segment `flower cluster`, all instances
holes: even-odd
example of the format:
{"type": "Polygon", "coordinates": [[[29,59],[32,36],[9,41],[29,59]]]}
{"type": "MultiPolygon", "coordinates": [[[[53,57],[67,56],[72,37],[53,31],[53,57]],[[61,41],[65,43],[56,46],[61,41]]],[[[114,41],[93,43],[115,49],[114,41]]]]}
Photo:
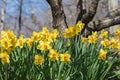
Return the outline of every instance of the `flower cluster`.
{"type": "Polygon", "coordinates": [[[50,60],[55,61],[53,60],[58,60],[60,56],[60,61],[65,62],[71,61],[70,60],[70,54],[68,52],[62,53],[64,54],[60,54],[55,50],[51,49],[48,55],[50,59],[50,60]]]}
{"type": "Polygon", "coordinates": [[[111,49],[109,50],[115,50],[120,51],[120,42],[119,35],[120,29],[118,28],[117,28],[115,33],[113,35],[115,36],[111,37],[108,37],[108,33],[109,35],[108,31],[104,30],[105,29],[101,30],[99,37],[98,34],[96,31],[91,33],[93,34],[91,35],[89,35],[88,38],[83,37],[81,38],[81,42],[84,44],[88,43],[93,44],[97,43],[101,45],[101,47],[102,45],[104,49],[101,49],[99,53],[98,59],[101,60],[99,59],[104,60],[106,60],[107,50],[111,49]]]}
{"type": "Polygon", "coordinates": [[[65,38],[70,38],[74,36],[79,34],[84,27],[85,24],[80,21],[75,25],[73,26],[69,26],[66,30],[65,28],[65,32],[63,34],[65,38]]]}
{"type": "Polygon", "coordinates": [[[11,30],[3,31],[1,32],[0,37],[0,65],[1,65],[0,69],[0,73],[4,73],[5,74],[1,74],[0,78],[3,79],[10,79],[14,80],[18,79],[22,80],[23,79],[27,80],[31,79],[34,80],[56,80],[54,79],[61,80],[65,80],[69,79],[74,80],[84,80],[89,79],[94,80],[98,79],[103,80],[108,77],[106,75],[110,74],[111,71],[114,63],[116,63],[116,62],[118,58],[116,53],[120,53],[120,29],[118,28],[111,38],[110,36],[109,38],[109,32],[105,30],[101,30],[101,32],[100,33],[96,31],[92,32],[88,37],[83,37],[81,31],[85,29],[84,28],[85,24],[80,21],[75,25],[67,28],[66,28],[64,33],[59,35],[59,32],[55,29],[50,31],[45,27],[42,28],[39,32],[33,31],[32,35],[31,36],[27,38],[23,36],[25,35],[20,34],[17,38],[16,35],[11,30]],[[78,74],[80,74],[80,77],[77,77],[78,74]]]}
{"type": "MultiPolygon", "coordinates": [[[[0,47],[1,51],[0,57],[2,61],[3,65],[4,63],[8,63],[10,62],[9,59],[9,55],[11,51],[15,49],[15,47],[20,46],[18,47],[23,48],[24,44],[24,43],[28,43],[27,44],[30,48],[32,47],[34,42],[38,43],[38,45],[36,45],[37,50],[44,51],[49,51],[48,56],[49,57],[51,61],[58,60],[59,60],[60,57],[60,61],[65,62],[70,61],[70,54],[68,52],[62,53],[60,54],[57,50],[53,49],[53,46],[51,44],[56,41],[58,36],[59,36],[59,32],[55,29],[51,31],[50,31],[45,27],[43,27],[41,31],[38,32],[34,31],[33,32],[31,37],[29,38],[24,38],[23,34],[22,36],[21,34],[17,39],[14,33],[10,30],[4,31],[1,32],[0,47]]],[[[98,34],[96,31],[91,33],[93,34],[88,36],[88,38],[82,37],[81,38],[81,42],[84,44],[88,43],[92,44],[96,44],[97,43],[99,38],[100,38],[100,46],[101,44],[104,48],[105,49],[118,49],[120,52],[120,49],[119,45],[120,47],[119,37],[120,29],[118,28],[114,34],[114,37],[110,38],[108,36],[108,32],[104,30],[101,31],[99,37],[98,34]]],[[[70,38],[74,37],[74,36],[79,34],[84,27],[85,24],[80,21],[75,25],[73,26],[68,26],[70,27],[66,28],[64,33],[63,34],[64,38],[70,38]]],[[[36,54],[34,60],[36,61],[33,63],[38,64],[42,64],[44,60],[42,56],[43,55],[40,55],[36,54]]],[[[105,51],[104,53],[104,50],[100,50],[100,56],[99,54],[98,59],[100,59],[105,60],[106,58],[105,56],[107,52],[105,51]]],[[[70,46],[70,42],[67,42],[67,46],[69,47],[70,46]]]]}
{"type": "Polygon", "coordinates": [[[11,62],[9,60],[9,55],[12,50],[14,50],[16,42],[16,37],[14,33],[10,30],[5,31],[7,32],[3,31],[2,31],[0,36],[1,36],[0,42],[0,46],[1,52],[0,57],[2,61],[2,64],[11,62]]]}
{"type": "MultiPolygon", "coordinates": [[[[51,42],[55,42],[59,34],[59,32],[55,29],[50,32],[46,27],[43,27],[41,31],[39,32],[33,31],[32,36],[29,38],[24,38],[23,34],[22,36],[21,34],[17,39],[14,33],[10,30],[4,31],[3,30],[1,34],[0,45],[0,50],[1,48],[0,52],[1,50],[0,56],[2,63],[2,64],[7,63],[11,62],[10,61],[9,58],[10,58],[9,54],[16,48],[14,47],[18,47],[22,49],[23,48],[25,43],[29,46],[28,47],[32,48],[34,42],[38,43],[38,45],[36,45],[37,50],[44,51],[49,51],[48,57],[49,57],[51,61],[58,60],[59,60],[59,57],[61,62],[66,62],[70,61],[70,56],[69,52],[65,58],[64,55],[64,54],[61,53],[63,56],[62,55],[60,58],[60,54],[60,53],[57,52],[58,51],[53,49],[51,44],[53,43],[51,42]],[[68,55],[69,57],[67,57],[68,55]]],[[[34,57],[34,63],[38,65],[38,64],[42,64],[44,61],[44,57],[42,55],[36,54],[34,57]]]]}

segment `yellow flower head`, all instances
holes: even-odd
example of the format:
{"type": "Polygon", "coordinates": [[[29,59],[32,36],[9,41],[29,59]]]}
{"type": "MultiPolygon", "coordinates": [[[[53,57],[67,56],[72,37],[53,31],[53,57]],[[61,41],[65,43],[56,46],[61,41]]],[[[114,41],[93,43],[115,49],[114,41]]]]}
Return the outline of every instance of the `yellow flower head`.
{"type": "Polygon", "coordinates": [[[75,35],[71,32],[73,31],[70,31],[68,28],[64,30],[66,31],[63,33],[65,39],[66,38],[70,38],[74,36],[75,35]]]}
{"type": "Polygon", "coordinates": [[[54,31],[53,29],[51,33],[57,36],[59,35],[59,33],[57,29],[54,29],[54,31]]]}
{"type": "Polygon", "coordinates": [[[113,49],[117,48],[118,47],[120,43],[119,44],[119,39],[115,38],[110,38],[111,46],[113,49]]]}
{"type": "Polygon", "coordinates": [[[54,30],[52,30],[50,34],[48,36],[48,41],[52,42],[57,40],[55,39],[58,37],[59,33],[55,28],[54,30]]]}
{"type": "Polygon", "coordinates": [[[55,41],[56,41],[56,37],[58,36],[54,35],[56,34],[50,33],[48,37],[48,41],[52,42],[55,41]]]}
{"type": "Polygon", "coordinates": [[[48,50],[52,48],[50,44],[50,42],[46,41],[40,41],[37,47],[37,49],[44,51],[48,50]]]}
{"type": "Polygon", "coordinates": [[[47,27],[43,27],[41,31],[47,33],[49,33],[49,31],[47,27]]]}
{"type": "Polygon", "coordinates": [[[11,47],[7,49],[3,48],[1,48],[1,52],[3,53],[7,53],[9,55],[13,49],[11,47]]]}
{"type": "Polygon", "coordinates": [[[78,21],[76,25],[77,26],[79,27],[80,31],[84,28],[85,24],[83,23],[81,22],[83,21],[78,21]]]}
{"type": "Polygon", "coordinates": [[[50,32],[49,31],[46,27],[43,27],[41,31],[39,33],[41,41],[42,40],[47,41],[48,40],[48,36],[50,32]]]}
{"type": "Polygon", "coordinates": [[[0,35],[1,39],[0,44],[2,44],[2,47],[6,48],[4,49],[8,49],[8,48],[12,50],[15,48],[16,42],[16,37],[14,33],[13,34],[13,30],[12,32],[10,29],[6,31],[2,31],[1,33],[1,37],[0,35]]]}
{"type": "Polygon", "coordinates": [[[7,49],[11,47],[12,46],[11,41],[11,40],[7,38],[3,38],[1,41],[0,39],[1,47],[7,49]]]}
{"type": "Polygon", "coordinates": [[[61,62],[65,62],[65,63],[70,61],[70,57],[71,57],[69,53],[67,52],[63,53],[65,54],[60,54],[60,60],[61,62]]]}
{"type": "Polygon", "coordinates": [[[50,51],[48,55],[48,57],[51,59],[49,60],[55,61],[53,60],[58,60],[59,56],[58,52],[56,50],[50,49],[50,51]]]}
{"type": "Polygon", "coordinates": [[[76,35],[79,35],[77,34],[81,31],[80,30],[78,26],[69,26],[66,30],[65,28],[65,32],[63,34],[65,38],[70,38],[76,35]]]}
{"type": "Polygon", "coordinates": [[[39,33],[35,31],[33,31],[32,36],[33,37],[31,37],[33,41],[38,41],[39,39],[39,33]]]}
{"type": "Polygon", "coordinates": [[[82,43],[86,44],[87,42],[87,38],[83,37],[82,38],[81,37],[82,43]]]}
{"type": "Polygon", "coordinates": [[[97,36],[97,31],[93,32],[92,31],[92,36],[93,36],[97,37],[98,35],[97,36]]]}
{"type": "Polygon", "coordinates": [[[97,38],[93,36],[88,36],[88,42],[91,43],[95,44],[97,40],[97,38]]]}
{"type": "Polygon", "coordinates": [[[88,42],[91,43],[95,44],[96,43],[98,39],[97,34],[97,32],[92,32],[92,35],[88,36],[88,42]]]}
{"type": "Polygon", "coordinates": [[[106,48],[110,48],[110,41],[107,39],[105,39],[101,41],[101,45],[102,45],[106,48]]]}
{"type": "Polygon", "coordinates": [[[17,41],[16,46],[20,46],[18,47],[23,48],[24,42],[25,44],[25,40],[23,36],[24,35],[20,35],[18,40],[17,41]]]}
{"type": "Polygon", "coordinates": [[[106,31],[103,29],[100,34],[100,38],[108,38],[108,31],[106,31]]]}
{"type": "Polygon", "coordinates": [[[80,28],[77,26],[73,26],[72,29],[73,27],[72,32],[74,35],[78,35],[79,31],[80,33],[80,28]]]}
{"type": "Polygon", "coordinates": [[[115,34],[114,35],[120,38],[120,28],[117,28],[115,34]]]}
{"type": "Polygon", "coordinates": [[[1,53],[0,56],[2,63],[2,64],[7,63],[9,63],[10,62],[9,57],[10,56],[6,53],[1,53]]]}
{"type": "Polygon", "coordinates": [[[34,64],[39,65],[40,64],[41,66],[44,61],[44,58],[40,55],[35,55],[34,60],[34,64]]]}
{"type": "Polygon", "coordinates": [[[12,32],[9,28],[7,31],[7,34],[8,38],[12,39],[16,38],[16,36],[13,32],[13,30],[12,32]]]}
{"type": "Polygon", "coordinates": [[[106,56],[107,52],[106,50],[100,49],[99,55],[98,58],[100,60],[106,60],[106,56]]]}
{"type": "Polygon", "coordinates": [[[32,47],[33,43],[33,39],[29,38],[26,39],[26,43],[27,43],[29,47],[32,47]]]}

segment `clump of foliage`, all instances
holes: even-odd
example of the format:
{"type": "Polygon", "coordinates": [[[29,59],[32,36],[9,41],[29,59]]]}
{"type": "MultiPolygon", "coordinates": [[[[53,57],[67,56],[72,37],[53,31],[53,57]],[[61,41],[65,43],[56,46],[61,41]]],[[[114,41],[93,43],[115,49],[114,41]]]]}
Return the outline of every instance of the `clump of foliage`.
{"type": "MultiPolygon", "coordinates": [[[[15,34],[11,30],[3,31],[1,32],[0,45],[0,60],[1,58],[0,67],[0,79],[3,80],[31,80],[29,79],[36,80],[105,80],[110,79],[112,75],[111,74],[112,69],[114,65],[118,60],[117,57],[119,53],[120,49],[120,44],[119,40],[120,34],[120,29],[118,28],[115,33],[113,37],[108,37],[108,32],[104,30],[102,30],[99,36],[97,32],[92,32],[92,35],[88,36],[88,38],[83,37],[80,35],[81,31],[84,27],[84,22],[83,24],[80,20],[76,25],[68,27],[63,34],[64,38],[64,39],[59,36],[59,32],[55,29],[51,31],[49,31],[45,26],[41,31],[37,32],[35,30],[32,34],[32,36],[28,38],[24,38],[24,37],[25,36],[21,35],[17,38],[15,34]]],[[[120,72],[115,72],[116,76],[120,72]]]]}

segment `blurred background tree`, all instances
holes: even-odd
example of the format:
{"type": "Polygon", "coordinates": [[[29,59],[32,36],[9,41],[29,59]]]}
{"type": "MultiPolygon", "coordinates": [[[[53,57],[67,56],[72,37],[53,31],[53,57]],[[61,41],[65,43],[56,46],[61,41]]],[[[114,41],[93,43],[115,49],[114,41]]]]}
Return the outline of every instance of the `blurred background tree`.
{"type": "Polygon", "coordinates": [[[98,31],[104,28],[108,28],[107,31],[108,29],[111,33],[113,32],[115,27],[111,27],[111,26],[116,25],[120,23],[120,0],[0,0],[0,21],[1,19],[0,27],[0,31],[4,29],[5,30],[9,28],[13,30],[17,36],[18,35],[21,33],[27,37],[31,35],[32,31],[39,31],[43,26],[47,26],[50,30],[54,28],[56,28],[60,31],[64,31],[64,28],[69,26],[70,25],[74,25],[77,21],[82,20],[85,24],[85,28],[82,32],[84,33],[82,34],[87,34],[87,35],[91,33],[91,31],[97,30],[98,31]],[[109,28],[110,27],[112,28],[109,28]]]}

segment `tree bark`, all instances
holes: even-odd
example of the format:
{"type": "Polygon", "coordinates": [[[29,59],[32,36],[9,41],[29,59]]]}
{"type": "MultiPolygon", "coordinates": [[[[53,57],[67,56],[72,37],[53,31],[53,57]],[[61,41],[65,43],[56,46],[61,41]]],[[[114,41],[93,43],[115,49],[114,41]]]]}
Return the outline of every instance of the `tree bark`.
{"type": "Polygon", "coordinates": [[[87,13],[83,15],[81,20],[84,24],[85,22],[85,26],[81,32],[83,35],[83,33],[87,27],[88,23],[93,20],[94,17],[96,13],[98,4],[100,0],[92,0],[92,1],[89,8],[87,13]]]}
{"type": "Polygon", "coordinates": [[[2,30],[3,30],[5,17],[6,11],[6,0],[2,0],[2,5],[1,12],[1,16],[0,29],[0,34],[2,30]]]}
{"type": "Polygon", "coordinates": [[[19,16],[19,36],[21,33],[22,21],[22,10],[23,0],[20,0],[20,4],[19,9],[20,7],[19,16]]]}
{"type": "Polygon", "coordinates": [[[54,29],[58,29],[58,30],[60,33],[61,36],[67,26],[66,18],[63,8],[62,4],[62,0],[47,0],[47,1],[49,4],[51,8],[53,20],[52,23],[52,25],[54,29]]]}
{"type": "Polygon", "coordinates": [[[77,6],[77,13],[76,16],[77,14],[76,24],[80,19],[81,21],[82,16],[86,13],[86,5],[85,7],[86,3],[86,0],[80,0],[76,2],[78,3],[77,6]]]}
{"type": "MultiPolygon", "coordinates": [[[[84,8],[86,2],[84,1],[86,0],[77,0],[78,5],[77,6],[77,18],[76,22],[80,20],[84,23],[85,23],[85,26],[81,33],[83,33],[83,36],[85,32],[86,36],[90,34],[93,31],[99,31],[105,28],[107,28],[114,25],[119,24],[120,24],[120,9],[117,9],[111,12],[106,16],[105,17],[105,18],[99,20],[93,21],[92,21],[97,11],[97,8],[100,0],[92,0],[90,5],[87,11],[86,10],[86,8],[84,8]],[[85,9],[86,12],[84,12],[85,9]]],[[[53,28],[57,28],[59,31],[60,32],[62,33],[66,27],[67,25],[65,15],[63,10],[62,1],[63,0],[47,0],[47,1],[49,4],[51,8],[53,20],[53,28]]]]}
{"type": "Polygon", "coordinates": [[[119,24],[120,24],[120,16],[116,16],[118,17],[111,18],[107,18],[100,20],[92,21],[90,26],[88,26],[88,29],[92,31],[99,31],[106,28],[119,24]]]}
{"type": "Polygon", "coordinates": [[[87,25],[86,32],[83,34],[87,36],[90,34],[91,34],[92,31],[99,31],[106,28],[112,27],[112,26],[120,24],[120,8],[114,10],[110,12],[108,13],[110,14],[106,15],[103,19],[95,20],[97,21],[92,21],[87,25]]]}
{"type": "Polygon", "coordinates": [[[116,9],[112,11],[111,11],[104,17],[109,17],[113,18],[120,15],[120,8],[119,8],[117,9],[116,9]]]}

